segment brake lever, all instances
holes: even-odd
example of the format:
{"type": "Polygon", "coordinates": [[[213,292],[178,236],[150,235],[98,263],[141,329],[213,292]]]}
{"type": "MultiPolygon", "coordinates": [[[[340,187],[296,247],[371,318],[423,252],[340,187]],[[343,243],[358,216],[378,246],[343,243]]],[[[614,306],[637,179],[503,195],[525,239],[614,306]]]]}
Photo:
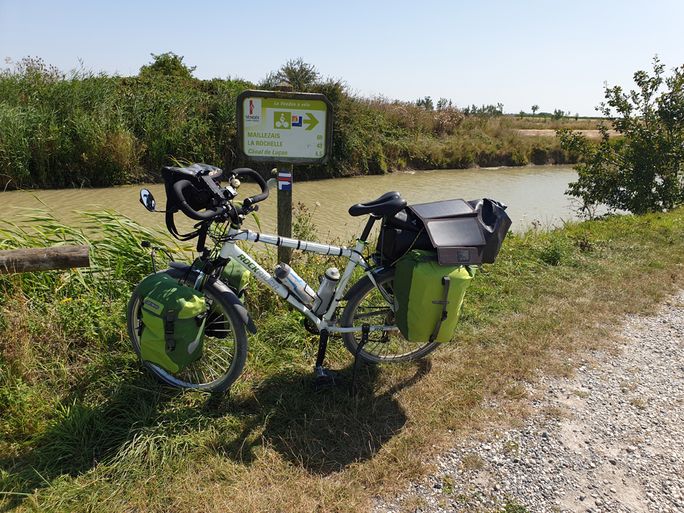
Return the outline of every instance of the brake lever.
{"type": "Polygon", "coordinates": [[[244,205],[244,202],[240,209],[241,213],[246,216],[247,215],[252,212],[258,211],[259,209],[259,205],[257,204],[252,204],[244,205]]]}
{"type": "Polygon", "coordinates": [[[233,186],[229,185],[223,189],[223,194],[226,199],[231,200],[237,196],[237,191],[233,186]]]}

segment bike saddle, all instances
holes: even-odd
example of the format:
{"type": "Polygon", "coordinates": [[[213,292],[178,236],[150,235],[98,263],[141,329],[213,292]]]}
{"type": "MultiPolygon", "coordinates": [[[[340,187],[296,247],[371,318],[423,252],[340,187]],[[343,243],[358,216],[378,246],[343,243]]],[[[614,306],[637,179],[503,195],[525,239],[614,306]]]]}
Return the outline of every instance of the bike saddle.
{"type": "Polygon", "coordinates": [[[386,192],[377,199],[364,203],[356,204],[350,207],[348,211],[351,216],[359,216],[369,214],[379,217],[389,216],[393,215],[406,206],[407,202],[401,196],[398,192],[386,192]]]}

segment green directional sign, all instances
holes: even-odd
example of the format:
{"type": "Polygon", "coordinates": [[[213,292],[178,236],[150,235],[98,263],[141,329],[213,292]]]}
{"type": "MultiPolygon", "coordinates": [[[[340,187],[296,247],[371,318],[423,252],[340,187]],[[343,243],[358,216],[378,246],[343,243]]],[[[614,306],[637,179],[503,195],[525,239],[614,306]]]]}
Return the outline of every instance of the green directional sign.
{"type": "Polygon", "coordinates": [[[304,123],[306,126],[306,130],[312,130],[317,126],[319,122],[317,118],[310,113],[306,113],[306,119],[304,119],[304,123]]]}
{"type": "Polygon", "coordinates": [[[240,149],[249,160],[294,163],[324,163],[329,157],[331,149],[332,131],[332,106],[324,95],[318,94],[248,90],[239,95],[237,102],[238,132],[240,149]]]}

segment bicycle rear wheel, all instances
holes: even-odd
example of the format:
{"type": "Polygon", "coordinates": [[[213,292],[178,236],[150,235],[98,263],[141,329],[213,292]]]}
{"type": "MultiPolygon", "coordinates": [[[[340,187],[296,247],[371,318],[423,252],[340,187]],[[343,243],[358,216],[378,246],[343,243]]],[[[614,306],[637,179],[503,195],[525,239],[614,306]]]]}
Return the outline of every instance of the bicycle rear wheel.
{"type": "MultiPolygon", "coordinates": [[[[172,374],[154,363],[143,361],[144,366],[156,377],[170,386],[186,389],[195,389],[216,392],[222,392],[228,389],[241,373],[244,367],[247,351],[247,337],[245,327],[232,305],[223,299],[215,283],[210,281],[203,290],[209,311],[205,328],[202,357],[179,372],[172,374]]],[[[142,298],[135,289],[129,302],[127,314],[128,333],[134,350],[140,359],[141,355],[140,342],[143,327],[141,314],[142,298]]]]}
{"type": "MultiPolygon", "coordinates": [[[[353,285],[347,294],[348,300],[340,321],[340,327],[360,327],[364,324],[375,325],[396,326],[394,314],[394,298],[393,291],[394,269],[386,269],[374,276],[377,286],[366,276],[353,285]]],[[[359,353],[359,357],[369,362],[375,363],[412,361],[424,357],[439,346],[439,342],[412,342],[405,339],[397,329],[392,331],[373,331],[368,334],[368,340],[359,353]]],[[[361,337],[361,332],[343,333],[344,345],[352,354],[356,353],[361,337]]]]}

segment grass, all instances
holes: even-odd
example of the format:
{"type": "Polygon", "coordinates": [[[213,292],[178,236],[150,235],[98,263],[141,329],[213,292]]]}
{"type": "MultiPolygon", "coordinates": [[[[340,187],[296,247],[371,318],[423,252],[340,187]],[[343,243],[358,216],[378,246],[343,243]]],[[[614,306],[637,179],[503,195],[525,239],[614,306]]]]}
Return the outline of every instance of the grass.
{"type": "Polygon", "coordinates": [[[483,468],[485,463],[481,456],[477,454],[466,454],[462,460],[461,466],[464,471],[471,471],[478,470],[483,468]]]}
{"type": "MultiPolygon", "coordinates": [[[[530,232],[508,238],[496,265],[484,267],[468,293],[457,343],[444,345],[429,360],[398,366],[364,366],[360,375],[361,392],[353,397],[344,389],[316,394],[308,386],[317,340],[302,329],[299,316],[252,283],[248,291],[249,305],[260,331],[251,338],[246,372],[227,400],[212,406],[202,394],[178,392],[161,386],[139,368],[124,333],[124,309],[129,291],[149,269],[149,262],[136,241],[152,237],[161,245],[171,241],[112,214],[88,214],[90,226],[80,231],[64,227],[40,215],[32,227],[5,227],[0,234],[4,247],[87,241],[93,246],[93,269],[1,277],[0,303],[0,502],[5,510],[30,511],[368,511],[372,496],[395,493],[427,470],[433,454],[472,430],[521,417],[519,386],[542,373],[567,373],[574,353],[607,344],[622,314],[647,311],[681,283],[684,248],[684,209],[664,214],[620,217],[568,225],[552,232],[530,232]],[[496,399],[497,409],[485,407],[496,399]]],[[[331,262],[314,256],[293,264],[309,280],[331,262]]],[[[333,342],[330,365],[350,374],[351,356],[333,342]]]]}
{"type": "MultiPolygon", "coordinates": [[[[82,70],[64,73],[36,58],[27,58],[0,72],[0,188],[14,188],[104,186],[160,180],[160,167],[180,161],[208,162],[228,169],[248,164],[240,157],[237,140],[235,104],[239,92],[257,85],[238,79],[200,80],[196,78],[145,74],[131,77],[110,76],[82,70]]],[[[333,104],[335,133],[330,163],[309,167],[300,176],[315,178],[384,173],[406,168],[423,169],[561,163],[575,162],[576,156],[561,149],[556,138],[520,136],[517,132],[519,128],[585,127],[589,120],[551,120],[540,116],[530,117],[465,115],[463,111],[451,106],[435,110],[419,107],[416,103],[356,97],[341,81],[321,81],[311,86],[311,91],[326,94],[333,104]]],[[[271,166],[262,165],[259,169],[266,174],[271,166]]]]}
{"type": "Polygon", "coordinates": [[[514,502],[508,502],[501,511],[501,513],[530,513],[528,509],[525,507],[521,505],[514,502]]]}

